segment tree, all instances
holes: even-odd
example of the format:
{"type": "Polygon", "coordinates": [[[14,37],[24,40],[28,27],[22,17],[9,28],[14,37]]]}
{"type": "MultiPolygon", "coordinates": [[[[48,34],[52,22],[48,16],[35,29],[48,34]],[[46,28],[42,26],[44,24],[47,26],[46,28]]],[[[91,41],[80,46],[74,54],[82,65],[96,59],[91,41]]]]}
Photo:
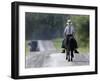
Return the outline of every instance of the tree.
{"type": "Polygon", "coordinates": [[[72,17],[71,15],[71,19],[73,23],[73,24],[75,27],[77,33],[76,34],[78,42],[80,46],[88,46],[89,44],[89,16],[87,15],[79,15],[81,16],[77,15],[75,16],[74,14],[72,17]]]}
{"type": "Polygon", "coordinates": [[[25,26],[26,28],[25,32],[26,36],[26,40],[34,40],[43,39],[41,40],[46,39],[51,39],[59,37],[62,37],[63,35],[64,28],[65,26],[65,22],[68,16],[69,15],[60,14],[56,14],[42,13],[34,13],[26,12],[25,17],[25,24],[26,22],[25,26]]]}

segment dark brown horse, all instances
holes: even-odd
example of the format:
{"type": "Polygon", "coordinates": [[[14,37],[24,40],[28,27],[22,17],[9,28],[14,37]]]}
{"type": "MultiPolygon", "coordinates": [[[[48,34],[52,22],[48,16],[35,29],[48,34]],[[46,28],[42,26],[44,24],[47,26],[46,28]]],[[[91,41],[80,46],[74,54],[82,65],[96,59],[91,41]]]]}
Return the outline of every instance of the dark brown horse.
{"type": "Polygon", "coordinates": [[[75,50],[76,46],[76,41],[72,35],[71,35],[67,37],[66,44],[67,48],[66,49],[66,60],[71,61],[73,61],[74,56],[74,52],[73,51],[75,50]]]}

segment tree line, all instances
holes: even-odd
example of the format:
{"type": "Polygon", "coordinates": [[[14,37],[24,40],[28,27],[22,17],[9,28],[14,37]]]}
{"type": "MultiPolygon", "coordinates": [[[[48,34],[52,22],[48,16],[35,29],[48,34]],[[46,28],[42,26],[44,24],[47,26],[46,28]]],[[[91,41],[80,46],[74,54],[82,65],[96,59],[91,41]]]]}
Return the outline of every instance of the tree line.
{"type": "Polygon", "coordinates": [[[25,39],[28,40],[39,40],[39,39],[43,40],[47,39],[50,40],[56,38],[63,38],[63,32],[66,25],[67,19],[70,18],[75,28],[76,32],[76,37],[79,44],[83,46],[87,46],[89,43],[89,16],[87,15],[78,15],[62,14],[57,14],[41,13],[36,13],[26,12],[25,15],[25,39]]]}
{"type": "Polygon", "coordinates": [[[51,39],[59,37],[62,37],[63,36],[63,32],[64,30],[65,24],[69,15],[58,14],[54,14],[40,13],[32,13],[26,12],[25,19],[26,34],[26,40],[35,39],[51,39]]]}

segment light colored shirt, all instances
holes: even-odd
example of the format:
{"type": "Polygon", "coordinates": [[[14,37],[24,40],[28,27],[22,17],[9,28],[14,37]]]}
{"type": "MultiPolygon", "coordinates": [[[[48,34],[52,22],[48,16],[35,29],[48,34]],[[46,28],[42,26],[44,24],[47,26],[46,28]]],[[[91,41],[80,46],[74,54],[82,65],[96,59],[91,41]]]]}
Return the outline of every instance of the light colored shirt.
{"type": "Polygon", "coordinates": [[[74,35],[75,34],[75,30],[73,26],[74,25],[67,25],[64,30],[64,35],[66,36],[71,34],[74,35]]]}

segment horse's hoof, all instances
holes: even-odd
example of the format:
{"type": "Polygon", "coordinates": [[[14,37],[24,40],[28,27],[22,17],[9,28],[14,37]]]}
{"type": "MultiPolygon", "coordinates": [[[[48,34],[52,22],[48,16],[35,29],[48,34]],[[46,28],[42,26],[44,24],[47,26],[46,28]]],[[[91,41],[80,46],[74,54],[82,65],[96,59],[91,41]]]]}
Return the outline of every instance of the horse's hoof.
{"type": "Polygon", "coordinates": [[[73,61],[72,57],[71,60],[72,61],[73,61]]]}
{"type": "Polygon", "coordinates": [[[68,59],[68,63],[70,60],[71,59],[68,59]]]}

